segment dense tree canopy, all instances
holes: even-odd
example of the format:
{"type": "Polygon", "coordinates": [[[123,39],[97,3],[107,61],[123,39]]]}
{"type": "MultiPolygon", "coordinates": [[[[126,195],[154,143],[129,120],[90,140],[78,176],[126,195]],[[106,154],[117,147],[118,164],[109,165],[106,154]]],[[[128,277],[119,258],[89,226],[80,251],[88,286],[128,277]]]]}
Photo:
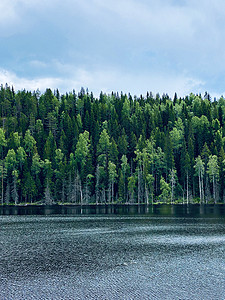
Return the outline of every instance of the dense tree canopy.
{"type": "Polygon", "coordinates": [[[160,201],[170,203],[179,202],[188,203],[199,202],[203,203],[216,202],[224,202],[225,194],[224,176],[225,172],[225,100],[222,96],[219,100],[212,101],[207,93],[203,96],[191,94],[178,100],[176,93],[172,100],[168,95],[154,95],[150,93],[139,97],[115,93],[108,95],[101,93],[98,99],[82,88],[79,93],[73,92],[60,95],[58,90],[53,92],[49,88],[42,95],[39,91],[31,92],[25,90],[16,92],[10,86],[0,87],[0,150],[1,204],[14,204],[35,202],[48,204],[57,203],[72,203],[76,204],[97,203],[152,203],[160,201]]]}

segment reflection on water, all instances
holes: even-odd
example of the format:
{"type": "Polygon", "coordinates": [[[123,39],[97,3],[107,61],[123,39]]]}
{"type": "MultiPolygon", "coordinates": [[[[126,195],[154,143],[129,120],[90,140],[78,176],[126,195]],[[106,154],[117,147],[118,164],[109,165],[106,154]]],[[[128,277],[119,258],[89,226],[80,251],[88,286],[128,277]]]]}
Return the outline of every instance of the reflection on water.
{"type": "Polygon", "coordinates": [[[0,216],[0,299],[117,299],[224,299],[225,281],[225,267],[224,263],[225,251],[225,226],[224,207],[220,206],[221,210],[212,206],[204,208],[204,213],[190,207],[193,213],[186,213],[180,205],[180,212],[176,205],[171,215],[166,208],[146,213],[136,214],[128,212],[128,215],[102,215],[72,215],[70,209],[63,215],[57,215],[51,211],[50,215],[6,215],[0,216]]]}
{"type": "Polygon", "coordinates": [[[29,205],[27,206],[0,206],[0,215],[55,215],[53,214],[62,215],[112,215],[110,214],[117,215],[148,215],[157,216],[155,215],[164,216],[194,216],[225,216],[225,205],[172,205],[162,204],[160,205],[94,205],[68,205],[60,206],[62,205],[42,206],[29,205]]]}

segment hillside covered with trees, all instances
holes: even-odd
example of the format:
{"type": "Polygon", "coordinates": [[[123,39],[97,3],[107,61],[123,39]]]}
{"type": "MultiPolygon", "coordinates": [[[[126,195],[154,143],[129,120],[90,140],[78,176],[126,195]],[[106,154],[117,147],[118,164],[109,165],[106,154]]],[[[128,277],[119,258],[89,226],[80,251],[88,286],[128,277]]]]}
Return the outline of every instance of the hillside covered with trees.
{"type": "Polygon", "coordinates": [[[204,96],[191,94],[183,98],[177,98],[176,93],[173,99],[166,95],[153,95],[149,93],[145,96],[138,97],[124,94],[113,93],[109,95],[101,93],[98,99],[82,88],[79,93],[73,92],[61,95],[58,90],[54,92],[48,89],[42,94],[38,91],[32,92],[24,90],[16,92],[8,85],[0,87],[0,152],[1,204],[41,203],[45,204],[60,203],[84,204],[91,203],[150,203],[161,202],[199,203],[225,202],[225,185],[224,181],[225,169],[225,101],[223,97],[213,101],[207,92],[204,96]]]}

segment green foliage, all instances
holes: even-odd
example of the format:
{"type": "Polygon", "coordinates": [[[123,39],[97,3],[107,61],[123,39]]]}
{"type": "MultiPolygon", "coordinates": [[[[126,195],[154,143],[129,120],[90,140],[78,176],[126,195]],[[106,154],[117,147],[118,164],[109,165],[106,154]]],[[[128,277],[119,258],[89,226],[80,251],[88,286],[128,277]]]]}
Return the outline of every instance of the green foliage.
{"type": "Polygon", "coordinates": [[[14,150],[12,149],[11,149],[9,150],[8,151],[7,155],[5,159],[5,164],[6,168],[9,172],[11,171],[12,173],[12,169],[13,171],[16,165],[16,154],[14,150]]]}
{"type": "Polygon", "coordinates": [[[209,160],[207,167],[208,167],[207,169],[207,173],[208,173],[211,180],[213,180],[213,178],[216,178],[217,179],[219,175],[219,172],[218,159],[216,155],[210,155],[209,160]]]}
{"type": "Polygon", "coordinates": [[[78,170],[81,175],[82,169],[83,169],[86,162],[86,159],[89,153],[90,143],[89,136],[89,132],[85,131],[79,135],[79,138],[76,146],[75,155],[75,159],[78,170]]]}
{"type": "Polygon", "coordinates": [[[178,98],[176,94],[172,101],[167,94],[154,96],[149,92],[146,97],[134,97],[121,93],[108,95],[101,93],[99,98],[95,98],[92,93],[86,93],[83,88],[78,95],[74,92],[61,95],[48,89],[42,94],[38,91],[33,93],[23,90],[16,93],[8,86],[1,86],[0,93],[0,160],[0,173],[2,181],[1,190],[1,203],[11,202],[15,203],[37,201],[48,204],[60,202],[89,203],[111,203],[118,199],[125,203],[153,203],[159,199],[165,202],[179,201],[186,195],[188,201],[198,197],[200,202],[211,200],[222,201],[225,191],[224,179],[225,175],[225,100],[222,96],[218,101],[210,102],[208,93],[203,99],[200,95],[191,94],[184,98],[178,98]]]}
{"type": "Polygon", "coordinates": [[[26,159],[27,155],[23,147],[19,147],[17,150],[16,156],[17,154],[17,160],[19,164],[20,170],[22,170],[22,167],[26,159]]]}
{"type": "Polygon", "coordinates": [[[29,129],[28,129],[25,134],[24,139],[24,146],[26,153],[28,153],[29,156],[33,153],[34,149],[35,144],[36,146],[36,142],[35,140],[31,134],[29,129]]]}
{"type": "Polygon", "coordinates": [[[202,175],[204,172],[204,163],[199,155],[195,160],[196,164],[195,163],[194,167],[196,171],[196,175],[198,176],[202,176],[202,175]]]}
{"type": "Polygon", "coordinates": [[[168,201],[170,198],[171,192],[171,188],[169,184],[170,183],[167,183],[163,177],[161,177],[160,182],[160,189],[161,193],[160,198],[163,202],[168,202],[168,201]]]}
{"type": "Polygon", "coordinates": [[[0,149],[2,153],[2,151],[4,146],[6,146],[7,142],[6,144],[5,133],[3,129],[4,128],[0,128],[0,149]]]}
{"type": "Polygon", "coordinates": [[[33,157],[32,158],[31,172],[36,176],[39,174],[44,164],[43,160],[42,162],[38,153],[35,153],[33,157]]]}

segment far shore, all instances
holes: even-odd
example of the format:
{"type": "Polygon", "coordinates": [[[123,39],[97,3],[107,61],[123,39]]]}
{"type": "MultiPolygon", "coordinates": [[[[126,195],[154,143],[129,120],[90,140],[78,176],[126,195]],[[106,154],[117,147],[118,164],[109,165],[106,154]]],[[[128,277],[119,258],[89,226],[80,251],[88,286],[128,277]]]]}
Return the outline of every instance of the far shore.
{"type": "Polygon", "coordinates": [[[37,206],[46,207],[46,206],[50,207],[54,206],[77,207],[86,207],[105,206],[150,206],[161,205],[172,206],[177,205],[181,206],[198,205],[203,205],[201,206],[208,205],[225,205],[225,203],[220,202],[216,203],[211,202],[207,203],[181,203],[177,202],[173,203],[153,202],[155,203],[147,203],[149,204],[143,203],[95,203],[84,204],[76,203],[54,203],[50,205],[48,205],[41,203],[24,203],[16,204],[11,203],[7,205],[6,204],[0,205],[0,207],[18,207],[37,206]]]}

